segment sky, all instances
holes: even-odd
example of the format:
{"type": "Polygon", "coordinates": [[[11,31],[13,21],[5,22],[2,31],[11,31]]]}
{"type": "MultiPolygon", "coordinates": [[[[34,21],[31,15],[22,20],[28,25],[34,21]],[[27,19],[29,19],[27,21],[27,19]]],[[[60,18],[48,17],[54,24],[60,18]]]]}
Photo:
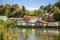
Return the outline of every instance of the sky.
{"type": "Polygon", "coordinates": [[[53,4],[59,0],[0,0],[0,4],[4,4],[3,5],[7,4],[14,5],[12,4],[17,4],[21,7],[23,5],[27,8],[25,9],[31,10],[38,9],[41,5],[45,6],[49,4],[53,4]]]}

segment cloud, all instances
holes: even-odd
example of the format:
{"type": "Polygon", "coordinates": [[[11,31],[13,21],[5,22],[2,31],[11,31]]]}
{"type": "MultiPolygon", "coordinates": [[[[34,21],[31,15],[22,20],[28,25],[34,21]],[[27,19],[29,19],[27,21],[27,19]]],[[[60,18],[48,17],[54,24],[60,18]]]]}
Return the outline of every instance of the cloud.
{"type": "Polygon", "coordinates": [[[26,8],[27,10],[32,11],[36,9],[37,10],[39,9],[37,8],[26,8]]]}

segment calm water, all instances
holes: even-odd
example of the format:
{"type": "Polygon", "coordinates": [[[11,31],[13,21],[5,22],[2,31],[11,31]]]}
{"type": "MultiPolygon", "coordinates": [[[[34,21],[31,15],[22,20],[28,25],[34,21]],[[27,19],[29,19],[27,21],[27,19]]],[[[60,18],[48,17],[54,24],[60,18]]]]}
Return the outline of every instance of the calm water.
{"type": "Polygon", "coordinates": [[[18,38],[18,40],[60,40],[60,29],[48,29],[44,28],[42,29],[43,28],[38,29],[40,28],[32,29],[26,28],[28,29],[24,28],[26,29],[22,28],[24,29],[19,29],[18,38]]]}

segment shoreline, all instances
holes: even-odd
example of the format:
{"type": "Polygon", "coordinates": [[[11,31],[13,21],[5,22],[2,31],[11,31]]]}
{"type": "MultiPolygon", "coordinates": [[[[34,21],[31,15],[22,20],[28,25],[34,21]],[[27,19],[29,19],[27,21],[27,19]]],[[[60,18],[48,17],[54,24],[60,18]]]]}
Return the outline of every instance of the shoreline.
{"type": "Polygon", "coordinates": [[[60,26],[16,26],[19,28],[53,28],[60,29],[60,26]]]}

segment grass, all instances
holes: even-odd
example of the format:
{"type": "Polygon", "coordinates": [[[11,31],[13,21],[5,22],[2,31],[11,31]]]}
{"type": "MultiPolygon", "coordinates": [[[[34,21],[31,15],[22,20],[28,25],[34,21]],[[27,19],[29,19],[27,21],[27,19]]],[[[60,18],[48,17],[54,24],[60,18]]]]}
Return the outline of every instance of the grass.
{"type": "Polygon", "coordinates": [[[18,28],[9,29],[9,31],[6,27],[5,29],[2,29],[0,33],[0,39],[3,40],[17,40],[18,32],[18,28]],[[3,30],[3,31],[2,32],[2,30],[3,30]]]}

